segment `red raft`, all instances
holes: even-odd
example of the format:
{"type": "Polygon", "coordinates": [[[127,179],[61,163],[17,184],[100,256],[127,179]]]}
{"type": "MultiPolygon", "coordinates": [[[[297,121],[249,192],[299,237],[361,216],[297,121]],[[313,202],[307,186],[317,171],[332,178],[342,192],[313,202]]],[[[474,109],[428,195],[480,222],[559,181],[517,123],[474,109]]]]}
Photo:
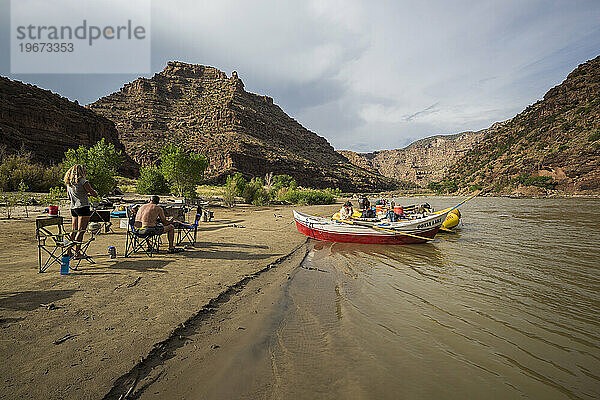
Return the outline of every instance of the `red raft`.
{"type": "Polygon", "coordinates": [[[448,212],[427,216],[420,218],[387,223],[379,222],[364,222],[352,221],[344,222],[332,219],[313,216],[295,211],[294,216],[298,231],[311,238],[322,241],[348,243],[381,244],[412,244],[423,243],[433,239],[440,229],[446,217],[448,212]]]}

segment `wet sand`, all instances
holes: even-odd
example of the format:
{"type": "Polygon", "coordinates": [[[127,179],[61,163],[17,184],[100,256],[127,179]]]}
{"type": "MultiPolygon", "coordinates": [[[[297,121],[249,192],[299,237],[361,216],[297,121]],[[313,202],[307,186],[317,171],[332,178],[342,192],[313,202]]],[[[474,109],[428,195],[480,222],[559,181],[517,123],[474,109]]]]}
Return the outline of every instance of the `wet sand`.
{"type": "MultiPolygon", "coordinates": [[[[209,373],[211,357],[227,346],[233,346],[227,354],[236,354],[233,350],[241,334],[260,333],[259,318],[253,318],[260,308],[276,302],[263,294],[262,284],[273,287],[285,283],[286,274],[298,266],[306,252],[306,238],[297,232],[290,207],[256,207],[242,206],[234,209],[214,208],[215,220],[200,225],[196,247],[175,255],[162,253],[151,258],[141,253],[124,259],[125,231],[116,227],[114,233],[101,234],[91,247],[89,253],[97,263],[92,265],[83,262],[79,269],[68,276],[59,276],[58,265],[41,274],[37,272],[37,249],[34,217],[0,221],[0,270],[3,278],[0,284],[0,354],[4,361],[0,367],[2,387],[0,398],[63,399],[118,398],[136,383],[135,393],[143,394],[143,388],[156,378],[155,367],[171,357],[173,352],[187,342],[186,337],[199,333],[203,340],[194,344],[197,354],[204,354],[207,361],[203,366],[209,373]],[[210,319],[217,311],[235,314],[227,322],[210,319]],[[117,248],[117,260],[110,260],[106,249],[111,245],[117,248]],[[228,303],[238,293],[244,293],[246,301],[228,303]],[[53,343],[68,335],[72,336],[60,344],[53,343]],[[41,304],[55,304],[56,309],[48,309],[41,304]]],[[[340,206],[296,207],[314,214],[330,213],[340,206]]]]}

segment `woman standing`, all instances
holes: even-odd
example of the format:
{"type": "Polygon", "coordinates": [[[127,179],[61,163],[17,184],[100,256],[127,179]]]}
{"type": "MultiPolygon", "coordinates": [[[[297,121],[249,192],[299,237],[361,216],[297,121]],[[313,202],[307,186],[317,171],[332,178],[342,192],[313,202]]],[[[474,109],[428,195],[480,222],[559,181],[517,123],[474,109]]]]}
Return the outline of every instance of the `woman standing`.
{"type": "MultiPolygon", "coordinates": [[[[84,234],[88,226],[91,212],[88,195],[97,196],[97,193],[86,179],[86,171],[83,165],[78,164],[71,167],[66,173],[64,177],[64,182],[67,187],[67,191],[70,201],[70,206],[72,218],[72,232],[70,237],[72,241],[81,242],[83,241],[84,234]]],[[[79,257],[80,245],[75,246],[76,257],[79,257]]]]}

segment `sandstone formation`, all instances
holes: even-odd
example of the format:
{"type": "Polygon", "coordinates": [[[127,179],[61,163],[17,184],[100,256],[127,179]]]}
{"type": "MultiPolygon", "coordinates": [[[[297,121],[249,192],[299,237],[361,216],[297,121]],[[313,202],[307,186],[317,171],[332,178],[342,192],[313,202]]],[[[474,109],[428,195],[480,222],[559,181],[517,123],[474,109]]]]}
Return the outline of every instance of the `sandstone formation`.
{"type": "Polygon", "coordinates": [[[456,181],[461,188],[477,184],[497,192],[524,191],[519,186],[535,183],[546,188],[553,186],[562,193],[600,193],[600,56],[579,66],[560,84],[548,91],[543,99],[526,108],[523,112],[501,125],[465,154],[450,171],[447,178],[456,181]]]}
{"type": "Polygon", "coordinates": [[[432,181],[440,180],[448,173],[449,169],[457,159],[461,157],[485,136],[487,130],[475,132],[468,132],[452,135],[439,135],[419,140],[402,149],[384,150],[367,153],[357,153],[350,151],[340,151],[349,161],[358,166],[404,182],[411,182],[421,186],[425,186],[432,181]]]}
{"type": "MultiPolygon", "coordinates": [[[[0,144],[9,154],[23,149],[31,153],[34,160],[47,164],[57,163],[62,161],[65,151],[70,148],[75,148],[81,145],[91,146],[103,138],[107,141],[114,144],[118,149],[125,150],[118,138],[118,134],[113,122],[59,95],[32,85],[0,77],[0,144]]],[[[125,166],[125,172],[134,173],[135,167],[129,159],[125,166]]]]}
{"type": "Polygon", "coordinates": [[[140,78],[126,85],[119,91],[102,98],[87,107],[115,122],[120,138],[129,154],[140,164],[152,164],[157,162],[162,147],[169,143],[178,143],[187,149],[205,154],[210,162],[207,178],[213,182],[223,182],[228,174],[238,171],[247,176],[263,176],[269,172],[292,175],[300,185],[315,187],[335,187],[349,191],[377,190],[390,188],[392,182],[380,175],[355,166],[334,150],[327,140],[308,130],[286,114],[271,98],[246,92],[242,81],[234,71],[230,78],[223,72],[213,67],[175,62],[169,62],[165,69],[151,78],[140,78]]]}

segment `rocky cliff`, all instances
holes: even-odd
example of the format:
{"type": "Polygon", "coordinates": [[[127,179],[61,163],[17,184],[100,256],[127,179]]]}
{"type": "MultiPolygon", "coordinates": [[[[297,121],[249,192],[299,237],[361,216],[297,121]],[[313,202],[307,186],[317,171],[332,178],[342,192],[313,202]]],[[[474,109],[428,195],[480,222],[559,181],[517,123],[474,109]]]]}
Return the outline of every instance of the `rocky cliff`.
{"type": "MultiPolygon", "coordinates": [[[[16,152],[22,149],[31,153],[34,160],[46,164],[57,163],[62,161],[65,151],[70,148],[75,148],[81,145],[91,146],[103,138],[107,141],[114,144],[118,149],[125,150],[118,138],[118,134],[114,124],[107,119],[59,95],[32,85],[0,77],[0,145],[9,153],[16,152]]],[[[125,166],[125,172],[133,174],[136,167],[129,161],[125,166]]]]}
{"type": "Polygon", "coordinates": [[[184,148],[205,154],[211,163],[206,176],[213,182],[222,182],[228,174],[237,171],[249,176],[263,176],[268,172],[293,175],[300,185],[315,187],[338,187],[343,190],[356,191],[387,189],[392,186],[391,181],[376,173],[357,167],[335,151],[327,140],[308,130],[289,116],[267,96],[255,95],[244,90],[244,84],[235,71],[229,78],[224,72],[212,67],[175,62],[169,62],[165,69],[151,78],[140,78],[126,85],[119,91],[98,100],[87,107],[115,122],[120,138],[129,154],[140,164],[156,164],[162,146],[173,142],[181,144],[184,148]]]}
{"type": "Polygon", "coordinates": [[[528,107],[524,111],[500,126],[465,154],[450,171],[447,178],[455,181],[461,188],[477,184],[497,192],[522,192],[524,186],[538,187],[541,192],[552,188],[567,193],[600,193],[600,56],[579,66],[560,84],[547,92],[543,99],[528,107]]]}
{"type": "Polygon", "coordinates": [[[419,140],[402,149],[384,150],[367,153],[357,153],[350,151],[340,151],[349,161],[358,166],[397,180],[414,183],[421,186],[426,186],[429,182],[439,180],[446,176],[450,168],[456,160],[463,156],[467,151],[481,141],[489,130],[474,132],[468,132],[452,135],[439,135],[419,140]]]}

